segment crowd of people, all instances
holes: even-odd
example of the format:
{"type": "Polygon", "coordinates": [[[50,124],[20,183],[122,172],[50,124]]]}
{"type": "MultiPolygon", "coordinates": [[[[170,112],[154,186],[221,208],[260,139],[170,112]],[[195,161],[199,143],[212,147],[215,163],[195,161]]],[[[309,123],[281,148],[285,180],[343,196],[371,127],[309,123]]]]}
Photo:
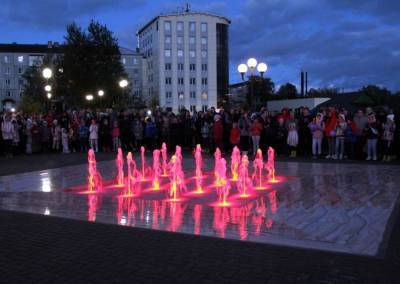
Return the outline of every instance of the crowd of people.
{"type": "Polygon", "coordinates": [[[400,140],[399,129],[396,129],[395,115],[388,109],[375,110],[371,108],[359,109],[352,113],[345,109],[337,109],[333,107],[311,110],[302,107],[298,109],[292,110],[286,108],[279,112],[272,112],[264,107],[256,113],[236,108],[227,111],[211,108],[207,111],[200,111],[193,114],[184,109],[177,114],[157,109],[151,113],[143,111],[125,111],[117,112],[111,109],[101,110],[71,110],[58,115],[50,113],[46,114],[29,115],[7,112],[1,115],[0,155],[11,157],[15,155],[45,152],[58,152],[66,154],[73,152],[86,152],[90,147],[96,152],[100,151],[105,152],[116,151],[120,147],[125,151],[136,151],[143,145],[150,151],[161,146],[162,142],[166,142],[171,152],[177,144],[189,150],[200,143],[205,152],[212,153],[218,147],[222,152],[229,153],[235,145],[253,158],[258,148],[265,150],[271,145],[275,150],[277,155],[294,158],[300,155],[316,158],[324,157],[330,159],[358,159],[392,161],[398,156],[400,140]]]}

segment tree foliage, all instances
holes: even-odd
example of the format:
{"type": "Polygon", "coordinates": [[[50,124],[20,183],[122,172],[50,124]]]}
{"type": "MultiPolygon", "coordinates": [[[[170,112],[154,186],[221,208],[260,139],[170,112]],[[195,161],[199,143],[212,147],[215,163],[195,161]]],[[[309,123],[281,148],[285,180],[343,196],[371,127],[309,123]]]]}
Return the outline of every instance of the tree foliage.
{"type": "Polygon", "coordinates": [[[297,97],[297,91],[296,86],[290,83],[286,83],[286,84],[280,86],[280,87],[276,94],[280,99],[293,99],[297,97]]]}
{"type": "Polygon", "coordinates": [[[248,87],[247,98],[246,96],[248,106],[257,109],[264,104],[271,98],[274,92],[275,85],[271,79],[267,77],[265,78],[258,76],[252,76],[248,82],[248,87]]]}
{"type": "Polygon", "coordinates": [[[74,107],[78,107],[86,105],[85,94],[93,94],[96,98],[90,103],[96,106],[107,106],[122,107],[127,101],[129,90],[122,90],[117,83],[123,78],[127,77],[121,62],[121,55],[119,49],[117,40],[109,29],[105,26],[92,20],[86,31],[74,23],[67,26],[67,32],[63,49],[63,54],[55,63],[57,71],[55,77],[57,84],[56,94],[63,94],[64,101],[69,106],[74,107]],[[101,89],[105,91],[105,96],[101,98],[97,97],[97,91],[101,89]]]}
{"type": "Polygon", "coordinates": [[[368,97],[375,106],[379,106],[387,104],[390,100],[390,91],[384,88],[382,88],[378,86],[372,85],[367,85],[369,86],[364,86],[361,90],[362,94],[368,97]]]}
{"type": "Polygon", "coordinates": [[[327,98],[331,98],[338,94],[339,92],[337,88],[321,88],[317,89],[311,88],[308,92],[308,93],[307,97],[314,98],[322,97],[327,98]]]}

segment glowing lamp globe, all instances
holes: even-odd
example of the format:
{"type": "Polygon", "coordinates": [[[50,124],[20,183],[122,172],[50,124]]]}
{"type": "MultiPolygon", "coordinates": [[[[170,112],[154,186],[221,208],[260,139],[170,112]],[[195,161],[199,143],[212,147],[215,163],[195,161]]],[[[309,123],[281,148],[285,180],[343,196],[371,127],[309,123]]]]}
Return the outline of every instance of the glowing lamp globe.
{"type": "Polygon", "coordinates": [[[238,67],[238,72],[242,74],[247,72],[248,68],[246,65],[247,64],[240,64],[238,67]]]}
{"type": "Polygon", "coordinates": [[[124,88],[128,86],[128,81],[125,79],[124,79],[119,82],[119,86],[122,88],[124,88]]]}
{"type": "Polygon", "coordinates": [[[254,58],[250,58],[249,60],[248,58],[247,65],[250,69],[254,69],[257,65],[257,60],[254,58]]]}
{"type": "Polygon", "coordinates": [[[266,63],[259,63],[257,67],[258,72],[263,73],[267,71],[267,67],[268,68],[266,63]]]}
{"type": "Polygon", "coordinates": [[[151,110],[148,110],[147,113],[148,116],[151,116],[152,112],[151,110]]]}
{"type": "Polygon", "coordinates": [[[103,90],[99,90],[98,92],[98,96],[102,97],[103,95],[104,97],[104,91],[103,90]]]}
{"type": "Polygon", "coordinates": [[[52,88],[51,85],[46,85],[44,89],[45,89],[46,92],[51,92],[52,88]]]}
{"type": "Polygon", "coordinates": [[[44,70],[43,68],[42,74],[45,79],[50,79],[52,76],[52,70],[49,68],[45,68],[44,70]]]}
{"type": "Polygon", "coordinates": [[[52,98],[52,94],[51,93],[47,93],[47,98],[50,99],[52,98]]]}
{"type": "Polygon", "coordinates": [[[85,97],[87,101],[92,101],[94,97],[92,96],[94,95],[89,94],[87,95],[85,96],[87,97],[85,97]]]}

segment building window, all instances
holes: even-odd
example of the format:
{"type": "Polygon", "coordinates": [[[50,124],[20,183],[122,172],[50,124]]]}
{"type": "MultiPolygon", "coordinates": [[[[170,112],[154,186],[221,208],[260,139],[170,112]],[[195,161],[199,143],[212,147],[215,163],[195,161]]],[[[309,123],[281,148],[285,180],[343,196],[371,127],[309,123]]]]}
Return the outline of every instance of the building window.
{"type": "Polygon", "coordinates": [[[189,54],[191,58],[194,58],[196,56],[196,52],[194,50],[190,50],[192,51],[189,51],[189,54]]]}
{"type": "Polygon", "coordinates": [[[171,44],[171,37],[169,36],[165,36],[165,44],[171,44]]]}
{"type": "Polygon", "coordinates": [[[133,69],[133,74],[137,75],[139,73],[137,68],[133,69]]]}
{"type": "Polygon", "coordinates": [[[202,108],[203,112],[206,112],[208,110],[208,106],[207,105],[203,105],[202,108]]]}
{"type": "Polygon", "coordinates": [[[207,45],[207,37],[201,37],[201,44],[203,45],[207,45]]]}
{"type": "Polygon", "coordinates": [[[183,50],[179,49],[178,48],[177,55],[179,57],[183,57],[184,55],[184,54],[183,50]]]}
{"type": "Polygon", "coordinates": [[[165,52],[165,57],[171,57],[171,50],[170,49],[166,49],[165,52]]]}
{"type": "Polygon", "coordinates": [[[137,65],[138,63],[138,59],[136,58],[133,59],[133,64],[137,65]]]}
{"type": "Polygon", "coordinates": [[[168,99],[172,98],[172,92],[168,91],[166,93],[166,98],[168,99]]]}
{"type": "Polygon", "coordinates": [[[201,54],[202,58],[207,58],[207,51],[203,50],[202,49],[201,54]]]}
{"type": "Polygon", "coordinates": [[[166,32],[170,32],[171,30],[171,22],[169,21],[165,21],[164,24],[164,29],[166,32]]]}
{"type": "Polygon", "coordinates": [[[201,23],[201,32],[205,33],[206,31],[207,33],[207,23],[201,23]]]}
{"type": "Polygon", "coordinates": [[[190,83],[191,85],[195,85],[196,83],[196,78],[190,78],[190,83]]]}
{"type": "Polygon", "coordinates": [[[165,84],[167,85],[171,85],[172,84],[172,80],[171,77],[166,77],[165,80],[165,84]]]}
{"type": "Polygon", "coordinates": [[[43,61],[43,56],[41,55],[30,55],[29,58],[29,66],[38,66],[42,65],[43,61]]]}
{"type": "Polygon", "coordinates": [[[202,64],[202,68],[201,66],[202,71],[207,71],[207,67],[208,69],[207,64],[202,64]]]}
{"type": "Polygon", "coordinates": [[[190,105],[190,111],[192,112],[196,112],[196,106],[194,105],[190,105]]]}
{"type": "Polygon", "coordinates": [[[18,56],[18,61],[19,63],[23,63],[24,59],[24,57],[22,56],[18,56]]]}
{"type": "Polygon", "coordinates": [[[24,83],[23,79],[19,79],[19,84],[21,87],[24,83]]]}
{"type": "Polygon", "coordinates": [[[126,62],[126,58],[122,58],[122,62],[125,66],[126,62]]]}
{"type": "Polygon", "coordinates": [[[190,98],[195,99],[196,97],[196,92],[195,91],[191,91],[190,94],[190,98]]]}
{"type": "Polygon", "coordinates": [[[182,92],[178,92],[178,98],[181,100],[183,100],[184,96],[184,93],[182,92]]]}
{"type": "Polygon", "coordinates": [[[9,57],[8,56],[4,56],[4,63],[9,63],[9,57]]]}
{"type": "Polygon", "coordinates": [[[189,42],[191,45],[195,45],[196,41],[195,42],[195,37],[189,37],[189,42]]]}
{"type": "Polygon", "coordinates": [[[202,78],[202,85],[207,85],[208,83],[208,79],[206,78],[202,78]]]}
{"type": "Polygon", "coordinates": [[[183,37],[182,36],[178,36],[177,39],[177,44],[183,44],[183,37]]]}
{"type": "Polygon", "coordinates": [[[196,30],[196,23],[194,22],[190,22],[189,24],[189,28],[190,32],[195,32],[196,30]]]}
{"type": "Polygon", "coordinates": [[[179,79],[178,77],[178,83],[179,85],[183,85],[184,83],[184,78],[180,77],[179,79]]]}
{"type": "Polygon", "coordinates": [[[177,30],[178,32],[182,32],[183,30],[183,22],[177,22],[177,30]]]}
{"type": "Polygon", "coordinates": [[[5,74],[10,74],[10,67],[7,67],[5,71],[5,74]]]}
{"type": "Polygon", "coordinates": [[[207,100],[208,98],[208,94],[205,90],[202,94],[202,98],[203,100],[207,100]]]}
{"type": "Polygon", "coordinates": [[[5,79],[5,84],[9,86],[11,82],[10,79],[5,79]]]}
{"type": "Polygon", "coordinates": [[[195,71],[196,69],[196,64],[190,64],[190,71],[195,71]]]}
{"type": "Polygon", "coordinates": [[[18,69],[18,73],[21,74],[22,74],[22,68],[20,66],[18,69]]]}
{"type": "Polygon", "coordinates": [[[177,65],[179,71],[183,71],[184,69],[184,64],[182,63],[178,63],[178,67],[177,65]]]}
{"type": "Polygon", "coordinates": [[[9,91],[7,91],[7,96],[10,97],[11,96],[11,92],[9,91]]]}
{"type": "Polygon", "coordinates": [[[172,68],[171,63],[166,63],[165,66],[165,70],[171,70],[172,68]]]}

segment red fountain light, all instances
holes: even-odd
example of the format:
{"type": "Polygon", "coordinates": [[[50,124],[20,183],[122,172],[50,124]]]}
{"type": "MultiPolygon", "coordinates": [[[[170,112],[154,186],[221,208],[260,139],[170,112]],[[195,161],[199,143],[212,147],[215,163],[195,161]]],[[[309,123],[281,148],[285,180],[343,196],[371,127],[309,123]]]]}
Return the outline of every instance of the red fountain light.
{"type": "Polygon", "coordinates": [[[161,174],[160,159],[160,149],[159,151],[158,149],[153,151],[153,190],[159,190],[160,188],[160,184],[159,182],[161,174]]]}
{"type": "Polygon", "coordinates": [[[272,183],[276,183],[277,181],[275,177],[275,152],[273,148],[269,146],[268,151],[268,159],[266,164],[266,168],[268,172],[268,182],[272,183]]]}
{"type": "Polygon", "coordinates": [[[226,160],[222,157],[216,165],[217,166],[215,170],[217,175],[219,179],[216,183],[218,198],[218,206],[228,206],[230,205],[227,200],[227,198],[229,194],[230,189],[230,185],[227,180],[226,175],[226,160]]]}
{"type": "Polygon", "coordinates": [[[102,178],[100,174],[97,170],[97,164],[95,156],[93,149],[88,150],[88,189],[87,193],[96,193],[94,192],[102,191],[102,178]]]}
{"type": "Polygon", "coordinates": [[[120,186],[124,186],[124,168],[123,170],[124,160],[122,150],[121,148],[118,148],[116,161],[117,171],[118,172],[117,177],[117,185],[120,186]]]}
{"type": "Polygon", "coordinates": [[[252,185],[252,181],[249,176],[249,161],[247,155],[243,155],[242,158],[239,168],[238,189],[239,193],[240,193],[240,197],[249,197],[253,186],[252,185]]]}
{"type": "Polygon", "coordinates": [[[130,196],[139,195],[140,189],[140,182],[139,184],[140,178],[140,174],[137,169],[136,163],[132,156],[132,152],[128,152],[127,157],[127,166],[128,170],[127,185],[125,188],[127,189],[125,196],[130,197],[130,196]]]}
{"type": "Polygon", "coordinates": [[[144,181],[145,181],[145,149],[142,145],[140,149],[141,155],[141,165],[142,175],[141,180],[144,181]]]}
{"type": "Polygon", "coordinates": [[[258,148],[256,156],[253,162],[253,168],[254,170],[252,178],[255,179],[256,183],[256,185],[255,189],[260,190],[265,189],[265,188],[262,183],[263,179],[263,173],[264,165],[262,151],[263,150],[259,149],[258,148]]]}
{"type": "Polygon", "coordinates": [[[238,179],[238,171],[241,159],[241,156],[239,148],[236,145],[233,149],[231,156],[231,169],[232,181],[237,181],[238,179]]]}
{"type": "Polygon", "coordinates": [[[168,175],[168,166],[167,147],[165,142],[163,143],[162,144],[161,150],[162,162],[162,176],[167,177],[168,175]]]}
{"type": "Polygon", "coordinates": [[[197,144],[194,155],[195,157],[195,162],[196,166],[195,173],[196,185],[196,189],[195,193],[197,194],[201,194],[204,192],[202,187],[203,177],[202,168],[203,164],[202,153],[201,145],[199,144],[197,144]]]}

